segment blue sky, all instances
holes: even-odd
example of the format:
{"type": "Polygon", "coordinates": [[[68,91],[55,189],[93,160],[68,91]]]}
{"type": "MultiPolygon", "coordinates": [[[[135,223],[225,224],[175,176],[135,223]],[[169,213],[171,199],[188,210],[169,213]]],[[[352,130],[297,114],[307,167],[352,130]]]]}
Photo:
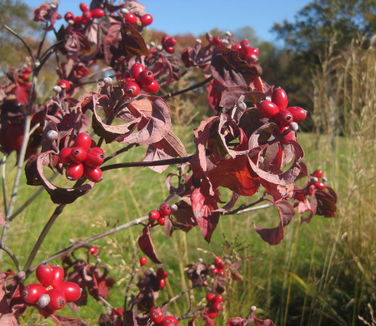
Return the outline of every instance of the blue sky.
{"type": "MultiPolygon", "coordinates": [[[[275,22],[280,22],[285,19],[292,19],[297,11],[312,0],[289,0],[285,1],[277,0],[191,0],[141,0],[140,2],[144,4],[148,13],[152,14],[154,18],[153,28],[163,31],[169,34],[186,33],[200,34],[208,31],[216,27],[223,30],[228,30],[232,31],[245,26],[251,26],[256,32],[257,36],[261,39],[271,41],[276,41],[275,36],[269,31],[275,22]]],[[[81,1],[65,0],[61,0],[59,13],[64,13],[69,10],[76,14],[80,13],[78,6],[81,1]]],[[[34,8],[46,0],[26,0],[27,4],[34,8]]]]}

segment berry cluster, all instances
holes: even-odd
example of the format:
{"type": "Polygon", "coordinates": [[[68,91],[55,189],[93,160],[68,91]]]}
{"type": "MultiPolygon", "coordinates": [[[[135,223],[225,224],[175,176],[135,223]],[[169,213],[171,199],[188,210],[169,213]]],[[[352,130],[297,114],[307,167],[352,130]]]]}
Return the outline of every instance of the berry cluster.
{"type": "Polygon", "coordinates": [[[166,217],[169,217],[172,211],[171,207],[168,205],[164,204],[160,206],[159,210],[153,210],[149,212],[149,219],[150,223],[152,223],[156,222],[161,225],[164,225],[165,223],[166,217]]]}
{"type": "Polygon", "coordinates": [[[294,131],[297,131],[299,127],[297,123],[304,121],[307,116],[307,111],[300,107],[296,106],[288,107],[288,100],[287,93],[281,88],[275,88],[272,94],[271,100],[264,100],[260,102],[257,106],[260,114],[264,117],[269,118],[273,120],[279,125],[280,131],[284,139],[289,140],[293,139],[294,135],[294,131]]]}
{"type": "Polygon", "coordinates": [[[71,282],[64,282],[64,270],[58,266],[52,266],[49,264],[41,264],[37,267],[36,276],[40,283],[31,284],[25,287],[22,293],[23,298],[26,303],[37,307],[43,315],[53,314],[55,311],[63,308],[67,302],[73,302],[78,300],[81,296],[81,289],[78,284],[71,282]]]}
{"type": "Polygon", "coordinates": [[[223,45],[223,41],[217,36],[212,36],[211,38],[210,36],[208,40],[211,45],[215,47],[219,47],[219,46],[223,45]]]}
{"type": "Polygon", "coordinates": [[[153,22],[153,16],[149,14],[140,15],[134,14],[136,13],[129,12],[129,10],[125,8],[123,8],[122,7],[121,12],[123,15],[125,23],[131,25],[140,25],[143,27],[145,27],[149,25],[153,22]]]}
{"type": "Polygon", "coordinates": [[[312,184],[309,186],[308,191],[308,192],[311,196],[316,189],[321,190],[323,190],[328,187],[325,185],[326,179],[322,170],[318,169],[319,170],[314,171],[311,176],[311,180],[312,184]]]}
{"type": "Polygon", "coordinates": [[[225,265],[222,259],[222,258],[217,256],[214,261],[213,264],[214,264],[213,273],[221,277],[225,277],[225,269],[224,271],[225,265]]]}
{"type": "Polygon", "coordinates": [[[166,283],[165,279],[168,277],[168,272],[163,269],[164,268],[159,268],[156,274],[159,281],[159,285],[160,289],[163,289],[165,287],[166,283]]]}
{"type": "Polygon", "coordinates": [[[163,312],[162,308],[158,307],[152,307],[149,313],[149,316],[152,322],[153,322],[159,326],[174,326],[178,325],[178,320],[176,317],[172,316],[164,316],[164,312],[163,312]]]}
{"type": "Polygon", "coordinates": [[[71,12],[67,12],[64,16],[64,18],[69,24],[84,25],[88,24],[91,20],[101,18],[105,16],[105,13],[103,9],[99,8],[93,9],[94,10],[89,10],[88,6],[84,3],[80,3],[79,7],[81,8],[82,14],[81,16],[76,16],[71,12]]]}
{"type": "Polygon", "coordinates": [[[217,316],[218,312],[222,310],[222,305],[223,297],[220,295],[216,295],[210,292],[208,293],[207,293],[206,297],[208,304],[208,310],[206,310],[204,314],[209,318],[211,319],[215,319],[217,316]]]}
{"type": "Polygon", "coordinates": [[[175,48],[174,48],[177,43],[176,39],[174,37],[165,35],[162,39],[162,44],[163,48],[166,52],[171,54],[175,52],[175,48]]]}
{"type": "Polygon", "coordinates": [[[102,180],[102,171],[99,166],[104,162],[104,151],[99,147],[90,147],[95,144],[89,135],[85,133],[79,133],[76,139],[73,147],[66,147],[60,150],[59,161],[66,166],[66,177],[71,180],[77,180],[84,176],[93,182],[98,182],[102,180]]]}
{"type": "Polygon", "coordinates": [[[258,59],[259,53],[259,49],[257,48],[252,48],[250,42],[247,40],[243,40],[239,43],[236,43],[232,45],[232,49],[238,52],[240,56],[246,60],[255,63],[258,59]]]}

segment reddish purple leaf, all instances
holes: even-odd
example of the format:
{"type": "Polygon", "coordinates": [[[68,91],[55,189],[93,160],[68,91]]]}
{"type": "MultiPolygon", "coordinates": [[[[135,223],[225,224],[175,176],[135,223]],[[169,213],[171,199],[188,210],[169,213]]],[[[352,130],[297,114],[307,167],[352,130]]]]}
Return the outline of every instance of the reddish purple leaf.
{"type": "Polygon", "coordinates": [[[143,233],[138,240],[138,243],[140,248],[153,262],[158,264],[161,263],[161,262],[157,256],[152,240],[150,230],[152,225],[148,225],[143,229],[143,233]]]}

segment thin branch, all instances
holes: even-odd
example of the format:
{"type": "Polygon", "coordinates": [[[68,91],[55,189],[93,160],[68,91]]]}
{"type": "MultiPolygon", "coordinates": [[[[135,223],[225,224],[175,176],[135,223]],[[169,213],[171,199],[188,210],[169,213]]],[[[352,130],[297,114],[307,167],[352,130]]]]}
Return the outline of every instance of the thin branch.
{"type": "Polygon", "coordinates": [[[105,162],[106,162],[120,154],[126,152],[132,148],[139,145],[136,144],[131,144],[127,146],[123,148],[122,148],[106,157],[104,161],[105,162]]]}
{"type": "Polygon", "coordinates": [[[190,318],[194,317],[197,313],[204,310],[206,308],[204,307],[200,307],[195,309],[191,311],[190,311],[183,315],[178,318],[178,320],[181,320],[190,318]]]}
{"type": "Polygon", "coordinates": [[[18,272],[22,271],[21,270],[21,266],[16,256],[9,248],[4,246],[0,246],[0,250],[2,250],[7,253],[7,254],[12,260],[18,272]]]}
{"type": "Polygon", "coordinates": [[[101,168],[103,172],[104,171],[121,168],[130,167],[140,167],[157,166],[175,164],[180,164],[185,163],[190,161],[194,155],[188,155],[190,156],[161,160],[155,161],[133,162],[127,162],[110,165],[105,166],[101,168]]]}
{"type": "Polygon", "coordinates": [[[32,60],[33,64],[34,68],[35,66],[35,60],[34,56],[30,47],[26,42],[18,33],[8,26],[7,25],[3,25],[4,28],[13,35],[20,40],[23,44],[32,60]]]}
{"type": "MultiPolygon", "coordinates": [[[[150,218],[148,216],[144,216],[106,231],[102,232],[91,237],[77,242],[59,251],[43,261],[44,262],[49,262],[63,255],[79,248],[87,244],[95,241],[117,232],[131,227],[137,225],[141,224],[150,218]]],[[[36,269],[36,266],[28,270],[24,269],[28,275],[36,269]]]]}
{"type": "Polygon", "coordinates": [[[195,286],[190,286],[173,297],[167,300],[160,305],[162,307],[167,305],[179,299],[188,292],[195,288],[195,286]]]}
{"type": "Polygon", "coordinates": [[[48,22],[46,22],[44,31],[42,39],[39,43],[38,49],[37,52],[37,57],[39,61],[41,51],[45,40],[48,32],[47,25],[48,27],[48,22]]]}
{"type": "Polygon", "coordinates": [[[255,201],[249,204],[245,204],[241,205],[237,208],[227,212],[223,213],[223,215],[227,215],[240,214],[242,213],[238,213],[243,211],[243,210],[254,206],[265,200],[265,197],[264,199],[265,193],[264,195],[255,201]]]}
{"type": "Polygon", "coordinates": [[[3,200],[4,210],[4,214],[7,215],[8,208],[7,203],[7,194],[5,177],[6,173],[6,161],[7,157],[4,153],[4,155],[0,163],[1,165],[1,176],[2,186],[3,200]]]}
{"type": "MultiPolygon", "coordinates": [[[[246,212],[254,211],[267,208],[274,206],[274,205],[270,203],[271,204],[266,204],[254,207],[245,208],[245,209],[235,212],[237,213],[232,213],[237,215],[239,214],[248,213],[246,212]]],[[[231,213],[229,212],[227,213],[223,214],[225,215],[229,215],[231,213]]]]}
{"type": "Polygon", "coordinates": [[[129,292],[134,279],[136,276],[139,270],[137,267],[137,263],[135,262],[137,253],[137,246],[135,246],[134,249],[133,259],[134,263],[132,266],[132,269],[130,278],[124,291],[124,302],[123,307],[124,311],[127,311],[127,301],[129,292]]]}
{"type": "Polygon", "coordinates": [[[212,76],[199,83],[193,85],[189,87],[182,90],[178,91],[174,93],[170,93],[161,97],[164,99],[168,99],[182,94],[198,88],[201,87],[212,80],[213,78],[212,76]]]}

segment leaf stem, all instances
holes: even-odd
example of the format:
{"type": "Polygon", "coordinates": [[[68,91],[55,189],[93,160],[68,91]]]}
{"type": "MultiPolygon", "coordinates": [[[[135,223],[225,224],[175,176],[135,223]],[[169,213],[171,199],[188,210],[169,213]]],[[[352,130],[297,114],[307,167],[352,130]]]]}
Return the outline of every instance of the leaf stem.
{"type": "Polygon", "coordinates": [[[210,77],[200,82],[182,90],[178,91],[174,93],[170,93],[166,95],[162,96],[162,99],[168,99],[182,94],[198,88],[201,87],[212,80],[213,78],[211,75],[210,77]]]}

